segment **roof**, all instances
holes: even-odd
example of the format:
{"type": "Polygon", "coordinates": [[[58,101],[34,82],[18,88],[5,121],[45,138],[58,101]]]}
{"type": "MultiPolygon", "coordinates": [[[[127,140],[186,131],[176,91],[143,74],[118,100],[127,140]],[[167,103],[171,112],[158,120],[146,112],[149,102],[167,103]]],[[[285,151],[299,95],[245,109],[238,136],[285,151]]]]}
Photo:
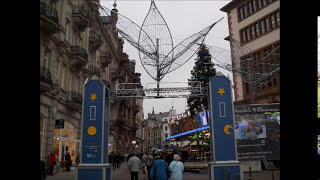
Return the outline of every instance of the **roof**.
{"type": "Polygon", "coordinates": [[[241,3],[245,1],[246,0],[234,0],[232,1],[220,9],[221,11],[226,12],[230,11],[230,10],[235,8],[236,7],[241,3]]]}

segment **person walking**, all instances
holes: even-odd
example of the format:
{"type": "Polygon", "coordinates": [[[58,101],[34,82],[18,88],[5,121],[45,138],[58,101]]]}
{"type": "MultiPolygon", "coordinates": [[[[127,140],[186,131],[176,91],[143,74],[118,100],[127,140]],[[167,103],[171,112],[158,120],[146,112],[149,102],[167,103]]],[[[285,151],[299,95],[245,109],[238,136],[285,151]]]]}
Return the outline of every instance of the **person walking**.
{"type": "Polygon", "coordinates": [[[49,175],[53,175],[53,169],[56,164],[56,157],[54,153],[56,152],[54,151],[52,151],[49,157],[49,167],[50,167],[49,171],[49,175]]]}
{"type": "Polygon", "coordinates": [[[138,174],[141,166],[141,162],[139,158],[133,153],[131,158],[129,159],[128,164],[127,164],[130,170],[131,178],[131,180],[138,180],[138,174]]]}
{"type": "Polygon", "coordinates": [[[150,172],[149,176],[151,180],[167,180],[169,178],[169,174],[170,172],[168,166],[168,164],[162,159],[160,159],[160,156],[155,156],[155,159],[152,166],[150,170],[150,172]]]}
{"type": "Polygon", "coordinates": [[[70,166],[71,168],[72,162],[71,157],[69,152],[66,152],[65,158],[66,164],[66,171],[70,171],[70,166]]]}
{"type": "Polygon", "coordinates": [[[119,151],[116,156],[116,164],[117,168],[120,168],[121,164],[120,160],[121,162],[121,157],[119,151]]]}
{"type": "Polygon", "coordinates": [[[147,156],[146,155],[145,165],[147,169],[148,180],[151,180],[149,176],[151,167],[153,163],[153,157],[150,152],[149,152],[147,156]]]}
{"type": "Polygon", "coordinates": [[[115,153],[111,152],[108,157],[108,160],[111,165],[112,163],[113,170],[115,170],[114,163],[114,154],[115,153]]]}
{"type": "Polygon", "coordinates": [[[143,169],[143,174],[146,174],[146,165],[145,164],[147,156],[144,152],[141,159],[141,165],[143,169]]]}
{"type": "Polygon", "coordinates": [[[45,163],[45,162],[40,159],[40,180],[42,180],[46,179],[45,163]]]}
{"type": "Polygon", "coordinates": [[[173,157],[173,161],[170,163],[169,168],[169,169],[171,173],[171,177],[170,175],[171,180],[182,180],[182,173],[184,170],[184,166],[182,162],[180,160],[180,156],[178,154],[174,154],[173,157]]]}

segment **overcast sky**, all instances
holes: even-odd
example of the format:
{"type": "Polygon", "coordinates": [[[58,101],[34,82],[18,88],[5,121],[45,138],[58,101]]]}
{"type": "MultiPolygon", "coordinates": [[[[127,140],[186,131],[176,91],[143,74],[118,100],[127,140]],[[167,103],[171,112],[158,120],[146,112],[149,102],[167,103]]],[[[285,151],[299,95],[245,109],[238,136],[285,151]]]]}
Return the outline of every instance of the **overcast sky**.
{"type": "MultiPolygon", "coordinates": [[[[215,25],[207,36],[205,42],[208,45],[222,48],[230,51],[230,43],[223,39],[229,35],[228,28],[227,13],[221,11],[220,9],[231,1],[230,0],[202,1],[171,1],[155,0],[155,3],[158,9],[165,20],[171,32],[174,46],[176,45],[187,37],[205,28],[223,17],[225,18],[215,25]]],[[[130,1],[116,0],[118,12],[130,19],[140,26],[141,26],[147,14],[151,4],[151,0],[130,1]]],[[[172,105],[178,114],[184,112],[187,107],[186,98],[167,98],[165,99],[144,99],[144,113],[146,118],[148,113],[152,113],[152,107],[154,107],[156,113],[169,111],[172,105]]],[[[195,64],[194,58],[192,58],[185,64],[176,70],[168,74],[162,79],[161,83],[168,82],[186,82],[191,76],[190,72],[195,64]]],[[[139,57],[138,50],[125,41],[124,48],[124,52],[128,54],[130,60],[136,60],[136,72],[141,73],[141,82],[145,88],[147,83],[156,83],[145,71],[140,61],[139,57]]],[[[112,10],[114,1],[112,0],[102,0],[100,4],[112,10]]],[[[217,71],[221,72],[232,79],[232,74],[225,70],[215,66],[217,71]]]]}

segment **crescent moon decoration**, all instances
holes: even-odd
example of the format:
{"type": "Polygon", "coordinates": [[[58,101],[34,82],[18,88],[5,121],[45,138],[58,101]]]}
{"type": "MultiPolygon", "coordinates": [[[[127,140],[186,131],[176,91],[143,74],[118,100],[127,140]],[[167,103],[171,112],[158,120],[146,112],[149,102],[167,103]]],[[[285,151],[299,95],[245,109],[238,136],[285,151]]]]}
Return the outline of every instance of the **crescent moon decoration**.
{"type": "Polygon", "coordinates": [[[159,83],[162,78],[167,74],[177,69],[183,65],[194,56],[204,41],[206,36],[209,32],[222,18],[207,27],[183,40],[174,47],[173,42],[169,27],[157,8],[153,0],[151,0],[151,5],[147,15],[141,27],[128,18],[122,15],[115,10],[111,10],[93,1],[99,8],[100,16],[111,16],[112,13],[117,15],[117,22],[116,27],[118,32],[133,46],[138,49],[141,63],[148,74],[159,83]]]}
{"type": "Polygon", "coordinates": [[[234,128],[230,125],[226,125],[224,128],[224,132],[229,135],[231,134],[229,131],[230,127],[232,129],[234,128]]]}

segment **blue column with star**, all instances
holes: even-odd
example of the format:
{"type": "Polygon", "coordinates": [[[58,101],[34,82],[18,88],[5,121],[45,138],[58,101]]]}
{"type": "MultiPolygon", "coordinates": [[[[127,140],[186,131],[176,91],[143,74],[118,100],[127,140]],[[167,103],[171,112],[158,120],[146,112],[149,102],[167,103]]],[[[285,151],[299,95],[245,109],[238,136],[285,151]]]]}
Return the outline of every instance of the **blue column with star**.
{"type": "Polygon", "coordinates": [[[210,112],[211,116],[210,121],[210,129],[211,135],[210,140],[212,160],[208,165],[209,169],[210,180],[219,180],[224,179],[237,180],[237,178],[240,178],[240,164],[237,157],[236,138],[234,128],[234,122],[233,103],[231,87],[231,83],[229,79],[225,77],[222,73],[218,72],[214,78],[210,81],[209,86],[210,112]]]}
{"type": "Polygon", "coordinates": [[[98,77],[94,75],[84,84],[83,96],[82,115],[82,125],[81,140],[80,163],[76,169],[76,180],[85,180],[89,179],[104,180],[111,180],[111,174],[110,165],[108,162],[108,133],[109,107],[108,88],[104,84],[98,77]]]}

